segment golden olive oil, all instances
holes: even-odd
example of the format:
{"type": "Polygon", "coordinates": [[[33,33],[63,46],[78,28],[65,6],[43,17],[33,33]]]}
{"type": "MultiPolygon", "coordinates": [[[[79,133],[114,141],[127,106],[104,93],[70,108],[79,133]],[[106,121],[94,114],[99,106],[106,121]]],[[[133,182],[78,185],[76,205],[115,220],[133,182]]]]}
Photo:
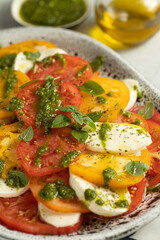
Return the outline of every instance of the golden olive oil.
{"type": "Polygon", "coordinates": [[[158,1],[154,0],[101,0],[97,1],[96,10],[96,19],[98,24],[102,30],[106,39],[110,42],[110,46],[114,48],[115,44],[121,48],[125,46],[127,47],[135,45],[144,41],[151,36],[157,32],[160,27],[160,6],[158,1]]]}

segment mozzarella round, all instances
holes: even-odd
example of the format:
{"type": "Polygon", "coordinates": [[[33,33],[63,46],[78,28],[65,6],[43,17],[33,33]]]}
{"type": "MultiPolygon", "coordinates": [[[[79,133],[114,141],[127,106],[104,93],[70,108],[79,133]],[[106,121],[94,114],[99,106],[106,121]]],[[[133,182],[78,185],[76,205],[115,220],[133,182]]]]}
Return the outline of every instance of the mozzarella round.
{"type": "MultiPolygon", "coordinates": [[[[124,155],[129,155],[141,150],[145,148],[152,143],[151,137],[149,133],[147,132],[142,128],[141,127],[130,124],[114,123],[108,123],[111,129],[106,132],[106,137],[104,141],[101,140],[99,135],[102,123],[98,122],[94,124],[96,125],[96,131],[89,131],[88,133],[88,137],[85,143],[87,149],[96,152],[109,152],[124,155]]],[[[84,127],[83,130],[87,129],[88,128],[84,127]]]]}
{"type": "Polygon", "coordinates": [[[83,202],[88,208],[88,209],[94,213],[99,215],[108,217],[120,215],[124,213],[129,209],[127,208],[119,207],[115,207],[115,203],[120,200],[124,200],[128,201],[128,206],[131,202],[131,199],[130,194],[127,188],[123,188],[119,190],[115,190],[115,191],[108,188],[99,187],[71,173],[70,172],[70,177],[69,182],[71,187],[74,189],[79,200],[83,202]],[[86,189],[90,189],[95,191],[97,193],[97,197],[93,200],[88,202],[85,198],[84,193],[86,189]],[[104,201],[104,205],[100,206],[101,205],[97,205],[96,200],[97,200],[100,199],[104,201]]]}
{"type": "MultiPolygon", "coordinates": [[[[22,73],[27,73],[31,68],[32,70],[33,65],[34,65],[33,61],[27,59],[25,55],[24,56],[23,52],[20,52],[16,57],[14,63],[14,67],[13,65],[14,70],[24,72],[22,73]]],[[[44,49],[40,51],[38,52],[40,52],[40,56],[37,60],[37,61],[41,61],[45,58],[51,56],[53,56],[58,53],[62,54],[66,54],[66,53],[63,49],[57,48],[53,48],[49,49],[44,49]]]]}
{"type": "Polygon", "coordinates": [[[140,90],[140,87],[138,81],[131,79],[125,79],[123,80],[122,80],[127,86],[130,92],[130,99],[127,106],[126,106],[125,110],[130,110],[135,104],[137,100],[137,90],[135,89],[135,85],[137,89],[140,90]]]}
{"type": "Polygon", "coordinates": [[[17,197],[21,195],[29,189],[29,185],[26,185],[25,187],[17,189],[18,188],[12,188],[6,185],[5,180],[1,178],[0,179],[0,197],[6,198],[17,197]]]}
{"type": "Polygon", "coordinates": [[[38,207],[40,215],[41,220],[52,225],[56,227],[64,227],[71,226],[79,222],[81,214],[79,213],[68,213],[56,212],[52,210],[51,210],[44,205],[42,203],[38,202],[38,207]]]}

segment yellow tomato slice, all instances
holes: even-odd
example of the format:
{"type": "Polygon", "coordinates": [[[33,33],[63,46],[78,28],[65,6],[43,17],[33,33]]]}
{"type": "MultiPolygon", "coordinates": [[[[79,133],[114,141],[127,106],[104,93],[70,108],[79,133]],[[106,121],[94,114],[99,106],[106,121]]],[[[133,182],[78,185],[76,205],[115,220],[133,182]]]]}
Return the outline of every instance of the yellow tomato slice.
{"type": "MultiPolygon", "coordinates": [[[[0,77],[1,86],[0,84],[0,108],[5,108],[9,102],[12,98],[12,97],[16,96],[20,89],[20,85],[21,86],[26,83],[30,81],[30,80],[27,75],[19,71],[16,71],[15,73],[17,80],[16,84],[12,91],[10,93],[7,98],[4,99],[3,97],[4,93],[4,88],[7,80],[5,76],[4,78],[0,77]]],[[[9,111],[2,109],[0,109],[0,119],[3,120],[1,119],[6,119],[12,117],[13,113],[9,111]]]]}
{"type": "Polygon", "coordinates": [[[105,104],[101,104],[97,102],[96,97],[97,99],[97,96],[91,95],[81,91],[82,101],[80,110],[85,114],[89,114],[87,113],[98,111],[103,112],[103,116],[100,120],[101,122],[106,121],[111,121],[117,118],[122,107],[124,109],[127,105],[129,101],[130,95],[128,87],[122,82],[123,81],[113,79],[98,77],[94,77],[96,78],[91,79],[103,87],[104,90],[106,91],[105,94],[99,95],[107,98],[107,102],[105,104]],[[108,92],[113,92],[113,96],[107,96],[108,92]]]}
{"type": "Polygon", "coordinates": [[[5,47],[1,49],[0,50],[0,57],[5,55],[13,53],[17,53],[25,51],[33,52],[38,51],[42,49],[51,48],[56,48],[57,46],[50,42],[41,40],[27,40],[29,41],[25,41],[13,44],[9,46],[5,47]]]}
{"type": "Polygon", "coordinates": [[[109,181],[109,186],[112,188],[123,188],[131,186],[139,182],[144,178],[144,174],[141,176],[136,177],[132,176],[124,171],[126,164],[131,161],[139,161],[144,162],[149,165],[150,165],[150,155],[149,151],[146,149],[141,151],[141,156],[126,156],[114,155],[106,153],[105,154],[96,152],[86,151],[82,153],[77,161],[73,163],[69,166],[69,169],[72,173],[81,177],[88,181],[100,186],[104,186],[103,170],[109,167],[113,169],[117,172],[117,176],[113,179],[109,181]]]}
{"type": "Polygon", "coordinates": [[[14,167],[20,167],[20,162],[17,158],[16,149],[17,145],[19,142],[18,138],[19,134],[18,132],[17,134],[17,123],[15,123],[13,124],[4,126],[0,128],[0,158],[5,161],[5,166],[2,175],[3,178],[6,178],[7,174],[9,170],[10,169],[14,167]]]}

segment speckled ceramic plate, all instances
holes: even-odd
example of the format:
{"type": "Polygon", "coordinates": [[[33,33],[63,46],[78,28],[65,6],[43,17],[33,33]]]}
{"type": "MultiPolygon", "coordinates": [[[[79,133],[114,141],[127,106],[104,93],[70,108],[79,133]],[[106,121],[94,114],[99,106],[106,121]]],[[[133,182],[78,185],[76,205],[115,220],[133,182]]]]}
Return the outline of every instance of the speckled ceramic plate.
{"type": "MultiPolygon", "coordinates": [[[[139,74],[113,51],[102,44],[84,35],[67,30],[55,28],[30,27],[28,28],[17,28],[9,30],[0,31],[0,42],[2,46],[21,41],[32,39],[44,39],[52,42],[64,49],[70,54],[77,55],[89,61],[100,55],[105,55],[105,62],[100,73],[103,76],[120,79],[129,78],[133,78],[138,80],[144,93],[144,97],[141,101],[145,102],[151,100],[155,102],[156,107],[160,106],[160,92],[155,89],[139,74]]],[[[156,193],[151,193],[146,195],[144,200],[140,207],[134,212],[128,215],[114,219],[106,220],[91,217],[86,220],[84,224],[77,233],[68,235],[58,236],[36,236],[10,230],[0,225],[0,239],[2,240],[6,239],[13,240],[26,240],[30,239],[35,240],[115,240],[120,239],[135,232],[141,227],[156,218],[160,213],[160,194],[156,193]]]]}

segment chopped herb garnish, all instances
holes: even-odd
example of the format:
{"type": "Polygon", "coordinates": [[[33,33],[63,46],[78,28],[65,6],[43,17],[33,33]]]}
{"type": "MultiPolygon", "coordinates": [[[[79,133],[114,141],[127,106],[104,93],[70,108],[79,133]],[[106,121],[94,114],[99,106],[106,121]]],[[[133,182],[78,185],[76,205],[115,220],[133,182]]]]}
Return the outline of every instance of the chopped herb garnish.
{"type": "Polygon", "coordinates": [[[5,161],[4,160],[0,158],[0,177],[1,177],[4,170],[5,165],[5,161]]]}
{"type": "Polygon", "coordinates": [[[136,118],[131,124],[138,125],[140,125],[142,123],[140,119],[136,118]]]}
{"type": "Polygon", "coordinates": [[[27,60],[33,61],[33,62],[38,60],[41,54],[39,53],[41,52],[30,52],[26,51],[22,53],[26,56],[27,60]]]}
{"type": "Polygon", "coordinates": [[[21,86],[20,85],[20,89],[22,89],[27,86],[35,82],[39,81],[39,79],[35,79],[33,80],[32,80],[26,83],[21,86]]]}
{"type": "Polygon", "coordinates": [[[136,92],[137,90],[137,98],[140,99],[142,98],[142,92],[140,92],[137,85],[134,85],[133,88],[136,92]]]}

